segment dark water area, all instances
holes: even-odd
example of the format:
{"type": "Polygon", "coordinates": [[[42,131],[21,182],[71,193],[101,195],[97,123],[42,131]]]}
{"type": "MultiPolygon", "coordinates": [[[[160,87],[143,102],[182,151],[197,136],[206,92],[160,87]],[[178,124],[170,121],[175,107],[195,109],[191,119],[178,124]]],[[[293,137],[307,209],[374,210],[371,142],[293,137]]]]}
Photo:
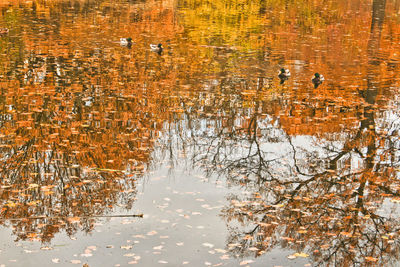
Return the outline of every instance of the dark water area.
{"type": "Polygon", "coordinates": [[[348,1],[202,1],[198,0],[142,1],[45,1],[0,1],[0,238],[0,266],[139,266],[397,266],[399,261],[399,214],[400,192],[399,134],[400,0],[348,1]]]}

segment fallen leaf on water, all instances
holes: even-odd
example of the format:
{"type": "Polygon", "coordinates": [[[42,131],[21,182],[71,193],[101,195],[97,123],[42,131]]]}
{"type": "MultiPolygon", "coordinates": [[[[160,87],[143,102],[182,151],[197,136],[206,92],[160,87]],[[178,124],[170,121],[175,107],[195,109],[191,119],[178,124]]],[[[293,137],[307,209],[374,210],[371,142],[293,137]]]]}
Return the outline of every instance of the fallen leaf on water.
{"type": "Polygon", "coordinates": [[[132,249],[132,246],[130,245],[126,245],[128,246],[122,246],[119,248],[127,250],[132,249]]]}
{"type": "Polygon", "coordinates": [[[30,184],[29,184],[28,188],[30,189],[39,187],[39,185],[34,183],[30,184]]]}
{"type": "Polygon", "coordinates": [[[116,172],[124,172],[122,170],[110,169],[95,168],[93,169],[96,170],[101,171],[116,172]]]}
{"type": "Polygon", "coordinates": [[[309,257],[309,254],[303,253],[295,253],[294,255],[297,257],[303,257],[304,258],[309,257]]]}
{"type": "Polygon", "coordinates": [[[309,254],[303,253],[295,253],[286,257],[289,259],[294,259],[298,257],[302,257],[304,258],[309,257],[309,254]]]}
{"type": "Polygon", "coordinates": [[[202,245],[206,247],[212,248],[215,246],[213,244],[207,243],[203,243],[202,245]]]}
{"type": "Polygon", "coordinates": [[[27,236],[29,238],[34,238],[38,235],[35,233],[28,233],[27,236]]]}
{"type": "Polygon", "coordinates": [[[250,235],[247,235],[243,237],[243,240],[253,240],[254,238],[254,237],[250,235]]]}
{"type": "Polygon", "coordinates": [[[352,233],[348,232],[340,232],[340,234],[348,237],[352,237],[352,233]]]}
{"type": "Polygon", "coordinates": [[[157,231],[151,231],[146,234],[150,236],[157,234],[157,231]]]}
{"type": "Polygon", "coordinates": [[[138,238],[143,238],[141,239],[147,238],[143,235],[134,235],[131,237],[138,238]]]}
{"type": "Polygon", "coordinates": [[[28,202],[27,205],[30,206],[34,206],[40,203],[40,201],[30,201],[32,202],[28,202]]]}
{"type": "Polygon", "coordinates": [[[377,258],[371,257],[365,257],[366,260],[372,262],[376,262],[379,260],[377,258]]]}
{"type": "Polygon", "coordinates": [[[255,262],[252,260],[246,260],[239,263],[241,265],[244,265],[255,262]]]}
{"type": "Polygon", "coordinates": [[[15,207],[16,207],[17,204],[13,202],[9,201],[8,201],[5,205],[12,208],[15,207]]]}
{"type": "Polygon", "coordinates": [[[54,263],[59,263],[60,261],[61,260],[57,258],[53,258],[52,261],[54,263]]]}
{"type": "Polygon", "coordinates": [[[71,218],[67,218],[67,221],[71,223],[76,223],[80,221],[80,218],[78,217],[69,217],[71,218]]]}

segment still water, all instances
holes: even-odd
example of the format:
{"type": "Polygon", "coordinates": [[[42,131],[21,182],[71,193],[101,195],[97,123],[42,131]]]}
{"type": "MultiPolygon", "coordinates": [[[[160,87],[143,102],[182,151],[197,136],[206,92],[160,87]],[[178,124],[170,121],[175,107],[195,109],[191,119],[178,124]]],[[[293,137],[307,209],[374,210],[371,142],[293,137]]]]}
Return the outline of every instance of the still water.
{"type": "Polygon", "coordinates": [[[246,1],[161,0],[157,1],[87,0],[4,1],[0,2],[0,26],[10,31],[0,36],[0,203],[0,266],[148,266],[363,266],[367,265],[394,266],[399,265],[400,203],[399,147],[400,121],[399,75],[400,61],[400,0],[246,1]],[[316,72],[322,74],[326,80],[316,85],[310,81],[316,72]],[[290,70],[290,77],[277,78],[281,68],[290,70]],[[163,51],[152,51],[149,45],[161,43],[163,51]]]}

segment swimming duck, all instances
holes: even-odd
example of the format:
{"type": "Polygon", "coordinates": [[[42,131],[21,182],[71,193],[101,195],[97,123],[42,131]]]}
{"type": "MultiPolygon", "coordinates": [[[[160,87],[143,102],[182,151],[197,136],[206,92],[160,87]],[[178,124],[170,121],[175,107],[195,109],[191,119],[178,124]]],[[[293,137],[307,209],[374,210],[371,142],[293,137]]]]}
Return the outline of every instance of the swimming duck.
{"type": "Polygon", "coordinates": [[[320,73],[315,73],[312,79],[312,83],[314,84],[314,88],[317,88],[324,80],[324,79],[323,75],[319,74],[320,73]]]}
{"type": "Polygon", "coordinates": [[[150,44],[150,47],[151,51],[155,52],[161,55],[161,54],[163,50],[162,44],[160,42],[158,45],[152,44],[150,44]]]}
{"type": "Polygon", "coordinates": [[[132,45],[132,38],[130,37],[128,38],[120,38],[120,44],[121,46],[125,46],[130,48],[132,45]]]}
{"type": "Polygon", "coordinates": [[[0,35],[4,35],[9,33],[9,29],[7,28],[0,28],[0,35]]]}
{"type": "Polygon", "coordinates": [[[289,70],[287,69],[281,68],[278,74],[278,76],[280,80],[280,84],[282,84],[287,80],[288,80],[291,75],[289,70]]]}

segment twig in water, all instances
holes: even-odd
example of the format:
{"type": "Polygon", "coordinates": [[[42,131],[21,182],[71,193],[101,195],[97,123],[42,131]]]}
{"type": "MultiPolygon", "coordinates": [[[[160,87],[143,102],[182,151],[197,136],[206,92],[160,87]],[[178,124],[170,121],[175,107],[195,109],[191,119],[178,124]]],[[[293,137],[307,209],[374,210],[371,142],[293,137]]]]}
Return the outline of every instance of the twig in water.
{"type": "Polygon", "coordinates": [[[81,216],[70,217],[66,216],[52,216],[48,217],[44,216],[24,217],[14,218],[0,218],[0,221],[5,221],[10,220],[8,221],[23,220],[27,220],[46,219],[63,219],[82,218],[104,218],[121,217],[119,218],[126,217],[130,217],[143,218],[143,214],[134,214],[132,215],[101,215],[81,216]]]}

